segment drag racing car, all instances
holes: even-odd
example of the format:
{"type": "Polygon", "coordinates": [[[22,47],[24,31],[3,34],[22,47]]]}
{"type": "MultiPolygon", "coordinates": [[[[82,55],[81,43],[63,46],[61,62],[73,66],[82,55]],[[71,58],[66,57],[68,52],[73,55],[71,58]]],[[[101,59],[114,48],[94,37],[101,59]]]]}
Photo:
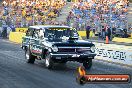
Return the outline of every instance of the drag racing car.
{"type": "Polygon", "coordinates": [[[36,59],[42,60],[43,58],[45,61],[45,66],[49,69],[53,68],[55,62],[56,63],[65,63],[68,61],[76,61],[82,63],[83,63],[83,65],[86,69],[90,69],[92,66],[92,58],[93,60],[96,55],[95,52],[95,45],[92,43],[87,41],[81,40],[80,40],[78,32],[77,33],[76,29],[66,26],[46,25],[48,26],[41,25],[38,25],[34,26],[30,26],[27,31],[25,37],[23,37],[22,44],[22,49],[24,49],[25,53],[25,58],[27,59],[27,63],[34,63],[36,59]]]}

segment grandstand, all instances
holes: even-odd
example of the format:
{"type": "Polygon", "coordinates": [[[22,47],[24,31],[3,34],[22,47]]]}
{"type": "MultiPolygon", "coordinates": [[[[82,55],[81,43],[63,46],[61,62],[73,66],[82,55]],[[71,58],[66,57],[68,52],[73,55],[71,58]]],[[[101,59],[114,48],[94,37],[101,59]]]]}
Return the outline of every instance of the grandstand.
{"type": "Polygon", "coordinates": [[[21,0],[18,2],[15,0],[5,0],[3,3],[4,7],[3,5],[1,13],[2,20],[3,19],[10,21],[9,23],[16,25],[16,27],[26,27],[30,25],[41,24],[55,24],[57,20],[58,21],[64,21],[61,19],[67,19],[67,24],[76,28],[79,30],[85,30],[86,25],[88,24],[92,26],[92,28],[98,30],[96,31],[100,31],[101,29],[101,25],[108,24],[108,26],[122,27],[126,28],[127,18],[126,19],[127,11],[127,0],[84,0],[41,0],[21,0]],[[75,3],[71,4],[69,4],[68,6],[66,1],[70,1],[75,3]],[[112,6],[112,10],[110,14],[110,11],[110,3],[112,6]],[[74,7],[70,8],[69,7],[70,5],[74,7]]]}
{"type": "Polygon", "coordinates": [[[128,1],[126,0],[87,0],[87,3],[86,1],[82,1],[74,3],[72,10],[67,19],[67,21],[70,26],[74,26],[75,27],[79,30],[85,30],[85,28],[87,25],[91,25],[93,29],[96,29],[96,31],[101,31],[101,27],[104,25],[106,25],[110,27],[123,28],[123,29],[127,28],[127,13],[128,1]]]}
{"type": "Polygon", "coordinates": [[[12,0],[12,2],[8,2],[11,0],[7,0],[2,3],[3,4],[2,9],[3,9],[1,13],[2,17],[2,19],[10,21],[10,23],[16,25],[16,27],[26,27],[30,25],[40,24],[44,24],[53,23],[52,21],[54,21],[56,17],[58,17],[60,14],[61,10],[66,3],[65,1],[61,0],[53,0],[47,1],[49,0],[44,0],[30,1],[24,0],[17,2],[16,0],[12,0]]]}

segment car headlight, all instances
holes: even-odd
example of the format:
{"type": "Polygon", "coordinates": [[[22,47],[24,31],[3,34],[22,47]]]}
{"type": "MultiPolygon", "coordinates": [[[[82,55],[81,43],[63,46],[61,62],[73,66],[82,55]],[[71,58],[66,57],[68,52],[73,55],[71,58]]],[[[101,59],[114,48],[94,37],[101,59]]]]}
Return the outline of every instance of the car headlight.
{"type": "Polygon", "coordinates": [[[92,46],[91,49],[92,52],[95,52],[95,46],[92,46]]]}
{"type": "Polygon", "coordinates": [[[52,49],[50,48],[47,49],[49,50],[47,51],[52,52],[52,49]]]}
{"type": "Polygon", "coordinates": [[[53,52],[57,52],[58,51],[58,47],[57,46],[53,46],[52,48],[53,52]]]}

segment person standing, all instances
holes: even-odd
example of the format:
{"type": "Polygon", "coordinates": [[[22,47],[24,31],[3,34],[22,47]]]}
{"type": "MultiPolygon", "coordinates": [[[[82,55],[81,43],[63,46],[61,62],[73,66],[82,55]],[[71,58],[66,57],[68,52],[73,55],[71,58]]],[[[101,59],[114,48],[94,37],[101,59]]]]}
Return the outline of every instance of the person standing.
{"type": "Polygon", "coordinates": [[[109,26],[107,29],[107,35],[109,40],[111,40],[111,28],[109,26]]]}
{"type": "Polygon", "coordinates": [[[2,37],[5,38],[7,38],[7,27],[5,27],[7,26],[3,27],[2,37]]]}
{"type": "Polygon", "coordinates": [[[90,33],[91,26],[90,28],[89,24],[86,28],[86,35],[87,39],[89,39],[90,33]]]}
{"type": "Polygon", "coordinates": [[[7,38],[7,26],[5,21],[3,21],[2,29],[3,29],[2,33],[2,37],[5,38],[7,38]]]}
{"type": "Polygon", "coordinates": [[[102,26],[101,35],[102,39],[105,40],[105,28],[106,27],[102,26]]]}
{"type": "Polygon", "coordinates": [[[113,39],[116,34],[116,28],[117,27],[113,26],[112,31],[112,37],[113,39]]]}

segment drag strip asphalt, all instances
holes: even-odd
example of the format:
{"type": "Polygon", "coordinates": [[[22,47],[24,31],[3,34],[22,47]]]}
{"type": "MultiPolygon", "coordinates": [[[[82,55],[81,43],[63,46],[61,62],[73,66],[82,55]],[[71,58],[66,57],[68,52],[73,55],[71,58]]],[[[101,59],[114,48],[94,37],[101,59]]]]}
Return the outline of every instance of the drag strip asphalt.
{"type": "MultiPolygon", "coordinates": [[[[45,68],[44,63],[44,61],[40,61],[38,60],[34,63],[36,64],[30,64],[26,63],[26,61],[24,57],[24,51],[20,48],[20,44],[14,44],[10,42],[7,40],[0,39],[0,88],[132,88],[132,82],[128,84],[86,84],[83,86],[80,85],[76,83],[76,75],[77,69],[81,64],[72,62],[68,62],[66,65],[62,64],[56,64],[53,70],[49,70],[45,68]]],[[[87,71],[88,74],[130,74],[132,77],[132,68],[105,62],[96,60],[93,60],[93,65],[92,69],[87,71]]]]}

